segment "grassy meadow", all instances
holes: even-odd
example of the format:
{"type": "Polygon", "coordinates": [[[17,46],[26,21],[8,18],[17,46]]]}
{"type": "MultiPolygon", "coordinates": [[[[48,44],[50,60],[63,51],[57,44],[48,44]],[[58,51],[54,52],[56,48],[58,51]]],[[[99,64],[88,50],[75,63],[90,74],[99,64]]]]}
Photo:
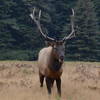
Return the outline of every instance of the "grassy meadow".
{"type": "Polygon", "coordinates": [[[38,71],[37,62],[33,61],[0,61],[0,100],[100,100],[100,62],[66,62],[63,64],[63,68],[62,81],[62,96],[60,99],[57,95],[56,85],[54,82],[54,85],[52,89],[52,94],[49,98],[48,96],[45,81],[44,83],[44,87],[42,88],[40,88],[39,78],[38,75],[38,71]]]}

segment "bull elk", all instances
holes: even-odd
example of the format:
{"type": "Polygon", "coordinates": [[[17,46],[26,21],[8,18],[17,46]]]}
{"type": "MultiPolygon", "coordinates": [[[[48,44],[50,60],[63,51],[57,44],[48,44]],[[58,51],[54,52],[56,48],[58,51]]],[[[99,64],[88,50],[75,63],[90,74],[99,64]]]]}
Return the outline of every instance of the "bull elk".
{"type": "Polygon", "coordinates": [[[47,47],[46,47],[41,50],[40,51],[38,56],[38,60],[39,74],[40,82],[40,86],[43,87],[43,83],[44,79],[45,78],[47,89],[49,94],[51,94],[51,89],[53,85],[54,81],[56,81],[57,88],[59,96],[61,96],[61,76],[63,71],[62,66],[62,65],[64,61],[65,44],[65,41],[74,37],[75,36],[74,25],[74,20],[73,22],[74,16],[74,11],[72,8],[71,24],[72,31],[71,32],[68,36],[66,36],[61,40],[55,40],[55,39],[48,36],[43,32],[40,24],[41,13],[41,9],[39,12],[38,18],[36,18],[35,14],[36,8],[34,8],[32,14],[31,12],[30,16],[32,19],[36,24],[40,32],[45,39],[45,40],[49,42],[51,44],[47,47]]]}

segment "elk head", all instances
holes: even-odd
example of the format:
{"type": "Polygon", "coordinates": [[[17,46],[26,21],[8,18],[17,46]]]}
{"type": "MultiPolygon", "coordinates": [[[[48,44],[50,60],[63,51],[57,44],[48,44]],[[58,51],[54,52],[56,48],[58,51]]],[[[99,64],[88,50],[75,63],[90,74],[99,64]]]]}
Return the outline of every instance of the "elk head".
{"type": "Polygon", "coordinates": [[[66,36],[61,40],[57,40],[46,35],[42,30],[40,22],[41,14],[41,10],[39,11],[38,18],[35,17],[35,14],[36,8],[34,8],[32,14],[31,12],[30,16],[32,19],[36,24],[40,32],[45,39],[47,42],[48,40],[49,45],[53,46],[52,47],[52,50],[56,60],[57,59],[60,61],[58,62],[62,62],[64,58],[65,45],[64,45],[66,40],[73,38],[75,36],[74,23],[74,9],[72,9],[71,23],[71,27],[72,29],[71,33],[67,36],[66,36]]]}

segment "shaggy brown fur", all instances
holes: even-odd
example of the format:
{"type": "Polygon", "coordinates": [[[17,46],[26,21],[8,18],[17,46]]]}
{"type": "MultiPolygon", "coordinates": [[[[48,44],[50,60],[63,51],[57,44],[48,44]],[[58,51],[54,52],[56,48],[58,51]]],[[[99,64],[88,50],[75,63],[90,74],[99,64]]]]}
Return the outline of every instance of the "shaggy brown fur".
{"type": "Polygon", "coordinates": [[[61,81],[60,77],[61,77],[63,71],[62,67],[63,61],[61,62],[59,62],[58,58],[57,60],[53,51],[53,47],[52,46],[48,46],[50,47],[44,48],[40,51],[38,60],[39,72],[41,86],[42,88],[43,84],[44,76],[46,78],[46,82],[49,95],[50,93],[51,95],[51,88],[53,85],[55,79],[56,81],[57,87],[59,95],[61,95],[61,81]]]}

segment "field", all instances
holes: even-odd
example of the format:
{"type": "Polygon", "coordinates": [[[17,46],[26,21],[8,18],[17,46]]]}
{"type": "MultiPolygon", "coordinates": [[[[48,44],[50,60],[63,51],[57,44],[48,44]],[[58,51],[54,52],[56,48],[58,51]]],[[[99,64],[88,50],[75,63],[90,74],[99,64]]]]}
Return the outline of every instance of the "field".
{"type": "Polygon", "coordinates": [[[38,69],[37,64],[36,62],[18,61],[0,61],[0,100],[100,100],[100,63],[92,62],[65,62],[63,66],[64,71],[62,77],[62,96],[60,99],[57,95],[57,92],[55,82],[54,84],[51,97],[48,96],[46,86],[44,81],[44,87],[42,88],[40,88],[39,80],[38,75],[38,69]]]}

